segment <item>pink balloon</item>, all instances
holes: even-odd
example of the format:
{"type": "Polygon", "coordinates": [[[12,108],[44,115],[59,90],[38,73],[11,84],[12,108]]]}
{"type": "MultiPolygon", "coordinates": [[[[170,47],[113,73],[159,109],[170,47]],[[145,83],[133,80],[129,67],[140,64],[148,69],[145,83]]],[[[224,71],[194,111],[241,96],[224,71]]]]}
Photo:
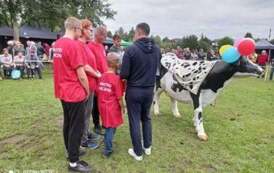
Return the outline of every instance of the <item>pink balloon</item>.
{"type": "Polygon", "coordinates": [[[237,48],[240,43],[244,40],[244,38],[240,38],[235,41],[234,42],[234,47],[236,47],[237,48]]]}
{"type": "Polygon", "coordinates": [[[237,47],[239,52],[242,56],[248,56],[254,53],[255,51],[255,41],[252,39],[248,38],[244,38],[238,45],[237,47]]]}

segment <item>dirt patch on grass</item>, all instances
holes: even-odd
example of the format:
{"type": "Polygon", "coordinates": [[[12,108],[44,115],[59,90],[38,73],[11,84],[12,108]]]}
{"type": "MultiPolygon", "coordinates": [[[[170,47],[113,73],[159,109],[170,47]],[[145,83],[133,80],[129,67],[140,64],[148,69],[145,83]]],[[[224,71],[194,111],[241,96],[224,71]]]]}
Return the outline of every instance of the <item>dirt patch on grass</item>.
{"type": "Polygon", "coordinates": [[[204,172],[210,173],[217,172],[217,168],[215,167],[211,164],[205,164],[207,165],[202,165],[202,169],[206,171],[204,172]]]}
{"type": "Polygon", "coordinates": [[[5,151],[5,147],[3,146],[8,145],[15,145],[23,142],[27,140],[26,139],[29,137],[23,134],[14,134],[16,135],[12,135],[7,137],[0,140],[0,153],[1,153],[5,151]]]}

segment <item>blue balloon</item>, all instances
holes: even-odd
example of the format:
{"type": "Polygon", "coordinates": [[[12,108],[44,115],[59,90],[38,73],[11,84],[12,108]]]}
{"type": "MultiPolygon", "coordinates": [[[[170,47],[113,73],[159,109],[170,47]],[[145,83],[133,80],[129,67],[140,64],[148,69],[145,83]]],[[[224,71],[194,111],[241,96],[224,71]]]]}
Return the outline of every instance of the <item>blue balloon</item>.
{"type": "Polygon", "coordinates": [[[240,57],[240,53],[238,51],[235,47],[231,47],[229,48],[224,52],[222,56],[222,60],[227,63],[233,63],[237,61],[240,57]]]}

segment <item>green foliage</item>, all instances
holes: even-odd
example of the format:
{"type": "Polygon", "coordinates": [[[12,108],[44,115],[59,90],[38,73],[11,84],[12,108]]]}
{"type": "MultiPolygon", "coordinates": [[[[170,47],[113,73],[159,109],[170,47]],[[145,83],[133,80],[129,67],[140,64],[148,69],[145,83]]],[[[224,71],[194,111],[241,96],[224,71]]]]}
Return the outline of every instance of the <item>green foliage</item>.
{"type": "Polygon", "coordinates": [[[228,45],[226,44],[230,45],[233,45],[234,41],[232,38],[228,37],[225,37],[221,39],[218,41],[218,46],[220,47],[224,45],[228,45]]]}
{"type": "Polygon", "coordinates": [[[102,24],[102,18],[113,18],[116,12],[111,9],[111,4],[106,0],[81,0],[77,1],[71,0],[12,0],[0,0],[0,13],[1,25],[6,25],[12,27],[15,25],[22,26],[20,25],[27,24],[33,26],[41,26],[50,28],[52,30],[57,30],[63,27],[63,23],[65,18],[69,16],[75,16],[81,18],[86,18],[90,19],[97,25],[102,24]]]}
{"type": "Polygon", "coordinates": [[[127,41],[133,41],[134,33],[134,27],[131,28],[129,32],[126,32],[123,27],[120,27],[115,33],[119,35],[120,36],[122,40],[127,41]]]}

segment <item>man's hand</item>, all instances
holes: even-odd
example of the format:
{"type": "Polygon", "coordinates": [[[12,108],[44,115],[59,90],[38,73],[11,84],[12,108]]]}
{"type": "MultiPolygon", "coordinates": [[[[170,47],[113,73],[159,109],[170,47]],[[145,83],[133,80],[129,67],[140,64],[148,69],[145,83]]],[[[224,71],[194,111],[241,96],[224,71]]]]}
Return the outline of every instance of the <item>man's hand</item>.
{"type": "Polygon", "coordinates": [[[97,78],[100,78],[101,77],[101,73],[99,71],[95,71],[90,65],[86,65],[85,64],[84,69],[87,73],[87,74],[97,78]]]}
{"type": "Polygon", "coordinates": [[[81,84],[85,90],[87,95],[86,98],[87,100],[90,94],[90,91],[87,77],[83,66],[79,66],[81,67],[78,67],[76,71],[77,71],[77,75],[79,80],[81,84]]]}

